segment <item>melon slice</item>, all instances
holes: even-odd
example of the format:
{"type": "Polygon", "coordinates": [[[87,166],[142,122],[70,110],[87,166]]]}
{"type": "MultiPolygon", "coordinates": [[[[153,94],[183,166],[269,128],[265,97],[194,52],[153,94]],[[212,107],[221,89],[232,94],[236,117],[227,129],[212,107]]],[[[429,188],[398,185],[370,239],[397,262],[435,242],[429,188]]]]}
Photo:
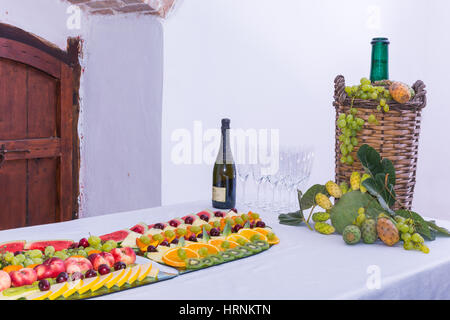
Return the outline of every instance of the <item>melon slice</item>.
{"type": "Polygon", "coordinates": [[[68,290],[63,293],[63,297],[66,298],[70,296],[76,292],[82,285],[83,284],[83,280],[82,279],[78,279],[78,280],[71,282],[69,282],[69,286],[68,290]]]}
{"type": "Polygon", "coordinates": [[[125,239],[121,242],[121,246],[124,247],[126,247],[137,248],[136,239],[140,238],[142,236],[141,234],[136,232],[130,231],[130,232],[125,239]]]}
{"type": "Polygon", "coordinates": [[[43,300],[49,297],[52,293],[53,292],[49,290],[47,291],[38,291],[31,294],[27,296],[27,300],[43,300]]]}
{"type": "Polygon", "coordinates": [[[144,280],[147,277],[151,270],[153,265],[150,263],[149,263],[141,266],[141,273],[139,275],[137,280],[140,281],[144,280]]]}
{"type": "Polygon", "coordinates": [[[97,291],[99,289],[105,285],[109,280],[111,280],[114,275],[112,274],[114,273],[108,273],[110,274],[103,275],[99,277],[99,281],[98,281],[92,286],[90,290],[93,292],[97,291]]]}
{"type": "Polygon", "coordinates": [[[119,288],[123,286],[124,284],[129,278],[131,274],[132,270],[132,268],[129,268],[125,269],[126,271],[125,275],[116,283],[116,286],[120,287],[119,288]]]}
{"type": "Polygon", "coordinates": [[[49,300],[54,300],[61,296],[64,293],[70,288],[70,284],[67,282],[64,283],[56,284],[51,287],[52,291],[52,294],[48,296],[49,300]]]}
{"type": "Polygon", "coordinates": [[[113,277],[104,285],[109,289],[115,285],[124,275],[127,270],[125,269],[121,269],[123,270],[119,270],[112,273],[113,275],[113,277]]]}
{"type": "Polygon", "coordinates": [[[77,290],[80,295],[88,291],[92,287],[99,281],[100,277],[96,276],[98,277],[87,278],[89,279],[84,279],[82,282],[82,284],[78,290],[77,290]]]}
{"type": "Polygon", "coordinates": [[[135,265],[137,266],[132,267],[132,271],[129,278],[128,277],[127,283],[131,285],[135,282],[139,275],[141,270],[141,266],[139,265],[135,265]]]}
{"type": "Polygon", "coordinates": [[[72,240],[61,239],[59,240],[42,240],[38,241],[26,242],[24,249],[29,250],[33,250],[37,249],[43,251],[45,251],[46,246],[53,246],[55,249],[55,251],[60,251],[66,249],[67,249],[72,245],[74,241],[72,240]]]}
{"type": "Polygon", "coordinates": [[[23,251],[26,241],[24,240],[18,240],[14,241],[4,242],[0,243],[0,252],[10,252],[23,251]]]}
{"type": "Polygon", "coordinates": [[[160,270],[157,268],[152,268],[148,274],[147,276],[150,277],[157,278],[157,274],[158,275],[160,270]]]}
{"type": "Polygon", "coordinates": [[[120,242],[124,240],[132,231],[128,230],[129,229],[124,229],[100,236],[99,238],[103,241],[105,242],[109,240],[113,240],[117,242],[120,242]]]}

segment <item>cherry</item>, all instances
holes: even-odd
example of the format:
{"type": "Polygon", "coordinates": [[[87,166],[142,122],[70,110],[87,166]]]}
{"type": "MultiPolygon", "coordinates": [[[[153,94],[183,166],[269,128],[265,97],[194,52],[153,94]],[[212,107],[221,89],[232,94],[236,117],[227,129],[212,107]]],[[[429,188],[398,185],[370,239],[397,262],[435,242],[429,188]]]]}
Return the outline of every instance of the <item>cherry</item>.
{"type": "Polygon", "coordinates": [[[156,223],[153,227],[153,228],[158,229],[164,230],[162,229],[164,229],[164,225],[161,223],[156,223]]]}
{"type": "Polygon", "coordinates": [[[203,238],[203,233],[199,233],[197,236],[197,238],[203,238]]]}
{"type": "Polygon", "coordinates": [[[250,227],[252,230],[255,226],[255,222],[254,221],[250,223],[250,227]]]}
{"type": "Polygon", "coordinates": [[[165,240],[161,242],[160,245],[165,246],[170,246],[167,240],[165,240]]]}
{"type": "Polygon", "coordinates": [[[243,228],[243,226],[239,224],[236,224],[233,228],[233,232],[236,233],[241,229],[243,228]]]}
{"type": "Polygon", "coordinates": [[[262,221],[257,221],[255,225],[257,226],[255,227],[261,228],[265,228],[266,226],[266,224],[262,221]]]}
{"type": "Polygon", "coordinates": [[[105,264],[101,264],[98,268],[98,271],[100,275],[104,275],[109,273],[111,270],[109,266],[105,264]]]}
{"type": "Polygon", "coordinates": [[[188,240],[193,242],[197,242],[197,238],[195,234],[192,234],[188,239],[188,240]]]}
{"type": "Polygon", "coordinates": [[[210,231],[210,235],[213,236],[218,236],[220,235],[220,231],[216,228],[212,228],[210,231]]]}
{"type": "Polygon", "coordinates": [[[185,224],[192,224],[194,222],[194,218],[191,216],[189,216],[185,218],[185,224]]]}
{"type": "Polygon", "coordinates": [[[171,242],[171,244],[178,244],[179,242],[180,241],[176,238],[174,238],[171,242]]]}
{"type": "Polygon", "coordinates": [[[215,211],[214,213],[215,217],[224,217],[224,214],[220,211],[215,211]]]}
{"type": "Polygon", "coordinates": [[[83,247],[85,248],[89,247],[89,243],[87,239],[85,238],[81,238],[83,239],[80,239],[79,243],[79,247],[83,247]]]}
{"type": "Polygon", "coordinates": [[[50,288],[50,284],[48,280],[46,279],[42,279],[41,281],[40,279],[38,286],[41,292],[42,291],[48,291],[50,288]]]}
{"type": "Polygon", "coordinates": [[[157,252],[157,250],[155,246],[151,245],[150,244],[147,248],[147,252],[157,252]]]}
{"type": "Polygon", "coordinates": [[[175,220],[171,220],[169,223],[169,225],[176,228],[178,226],[178,222],[175,220]]]}
{"type": "Polygon", "coordinates": [[[127,267],[125,263],[121,261],[119,261],[115,263],[114,266],[114,270],[118,271],[116,270],[126,269],[126,267],[127,267]]]}
{"type": "Polygon", "coordinates": [[[95,271],[96,270],[91,269],[87,270],[84,276],[86,278],[90,278],[95,277],[97,276],[97,272],[95,271]]]}
{"type": "Polygon", "coordinates": [[[69,277],[69,275],[65,272],[61,272],[56,278],[56,282],[59,283],[65,282],[68,281],[69,277]]]}
{"type": "Polygon", "coordinates": [[[80,279],[84,279],[84,275],[80,272],[74,272],[71,276],[72,281],[78,280],[80,279]]]}
{"type": "Polygon", "coordinates": [[[79,247],[79,243],[77,242],[72,243],[69,247],[69,249],[74,249],[79,247]]]}
{"type": "Polygon", "coordinates": [[[20,254],[23,254],[25,252],[21,251],[16,251],[15,253],[14,251],[14,256],[16,256],[20,254]]]}
{"type": "Polygon", "coordinates": [[[230,210],[236,213],[238,213],[237,209],[235,208],[233,208],[230,210]]]}
{"type": "Polygon", "coordinates": [[[201,219],[207,222],[209,221],[209,217],[207,215],[203,214],[201,216],[200,214],[200,219],[201,219]]]}

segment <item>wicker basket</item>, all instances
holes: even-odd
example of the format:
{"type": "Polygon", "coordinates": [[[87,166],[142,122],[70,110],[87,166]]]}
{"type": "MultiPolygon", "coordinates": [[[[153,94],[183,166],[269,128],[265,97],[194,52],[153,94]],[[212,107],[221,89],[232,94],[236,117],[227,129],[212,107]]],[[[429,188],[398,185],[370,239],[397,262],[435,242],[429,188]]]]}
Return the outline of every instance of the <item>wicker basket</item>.
{"type": "MultiPolygon", "coordinates": [[[[394,164],[396,171],[396,184],[395,189],[398,200],[407,208],[411,209],[416,178],[416,172],[418,156],[418,147],[421,119],[421,112],[426,104],[426,97],[425,84],[418,79],[412,87],[416,93],[413,99],[403,105],[393,101],[389,101],[390,111],[386,113],[376,110],[379,101],[357,99],[353,100],[353,107],[358,109],[357,116],[367,121],[370,114],[375,114],[378,120],[379,125],[366,125],[358,134],[359,145],[368,144],[377,150],[383,158],[389,158],[394,164]]],[[[339,74],[335,79],[334,106],[336,110],[336,118],[335,163],[336,183],[348,182],[353,171],[362,171],[362,167],[359,161],[355,161],[353,165],[344,164],[340,162],[341,153],[339,140],[340,130],[337,125],[338,115],[342,113],[349,113],[351,100],[345,92],[345,78],[339,74]]],[[[358,147],[350,154],[357,160],[356,154],[358,147]]]]}

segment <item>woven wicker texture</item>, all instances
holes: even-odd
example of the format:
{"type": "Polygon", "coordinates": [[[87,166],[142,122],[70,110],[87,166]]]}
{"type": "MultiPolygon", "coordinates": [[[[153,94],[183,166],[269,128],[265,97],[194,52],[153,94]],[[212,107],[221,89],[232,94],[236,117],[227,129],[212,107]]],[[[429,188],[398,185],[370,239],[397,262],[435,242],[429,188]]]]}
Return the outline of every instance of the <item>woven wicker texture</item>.
{"type": "MultiPolygon", "coordinates": [[[[426,106],[426,95],[425,84],[418,79],[412,87],[416,93],[413,99],[404,104],[400,104],[394,101],[388,101],[391,110],[387,113],[375,110],[379,101],[370,100],[354,99],[353,107],[358,109],[357,116],[367,121],[370,114],[375,114],[379,124],[371,124],[367,122],[357,136],[360,145],[367,144],[374,148],[380,153],[381,157],[390,159],[394,164],[396,171],[396,185],[395,189],[397,198],[406,208],[411,209],[416,178],[416,172],[418,156],[418,149],[422,109],[426,106]]],[[[340,161],[341,156],[339,136],[341,132],[337,124],[339,113],[349,113],[352,99],[345,93],[345,78],[339,74],[335,79],[334,106],[336,110],[336,119],[335,130],[336,134],[335,147],[335,166],[336,182],[349,181],[352,171],[362,172],[362,167],[359,161],[355,161],[353,165],[343,164],[340,161]]],[[[351,154],[355,160],[358,146],[351,154]]],[[[396,203],[395,208],[400,208],[396,203]]]]}

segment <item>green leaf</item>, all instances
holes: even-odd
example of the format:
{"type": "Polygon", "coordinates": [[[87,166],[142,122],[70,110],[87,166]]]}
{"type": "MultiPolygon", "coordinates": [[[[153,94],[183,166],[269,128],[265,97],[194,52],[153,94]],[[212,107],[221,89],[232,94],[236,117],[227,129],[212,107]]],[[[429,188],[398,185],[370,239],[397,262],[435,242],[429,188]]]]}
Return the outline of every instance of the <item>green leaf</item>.
{"type": "Polygon", "coordinates": [[[315,201],[315,197],[318,193],[322,193],[326,195],[328,195],[328,193],[324,185],[316,184],[315,184],[307,190],[303,196],[301,198],[300,203],[300,207],[302,211],[306,210],[310,208],[316,204],[315,201]]]}
{"type": "Polygon", "coordinates": [[[443,227],[436,225],[435,221],[426,221],[429,227],[436,231],[440,235],[446,236],[450,236],[450,231],[443,227]]]}
{"type": "Polygon", "coordinates": [[[203,236],[202,237],[202,242],[203,242],[207,243],[210,239],[210,237],[204,225],[203,224],[202,232],[203,236]]]}
{"type": "Polygon", "coordinates": [[[388,184],[395,186],[396,182],[396,175],[394,166],[391,160],[384,158],[381,162],[382,167],[385,174],[388,174],[388,184]]]}
{"type": "Polygon", "coordinates": [[[370,206],[374,201],[373,197],[366,193],[363,193],[359,191],[354,191],[348,192],[341,197],[338,202],[334,205],[330,211],[332,225],[334,226],[337,232],[342,234],[343,231],[346,226],[352,224],[358,215],[357,210],[362,207],[366,208],[370,206]]]}
{"type": "Polygon", "coordinates": [[[230,235],[232,230],[230,221],[228,221],[225,226],[223,232],[223,236],[228,237],[226,236],[230,235]]]}
{"type": "Polygon", "coordinates": [[[394,211],[396,215],[399,215],[405,218],[410,218],[414,220],[414,226],[416,231],[427,239],[430,240],[434,240],[434,237],[427,222],[417,213],[412,211],[406,210],[401,209],[401,210],[394,211]]]}
{"type": "Polygon", "coordinates": [[[379,153],[373,148],[366,144],[363,144],[359,149],[357,153],[357,156],[365,170],[369,173],[374,177],[377,173],[379,173],[383,172],[383,168],[381,164],[381,158],[379,153]]]}
{"type": "Polygon", "coordinates": [[[304,217],[301,211],[299,209],[299,211],[291,213],[284,214],[280,214],[279,217],[279,223],[282,224],[294,226],[301,225],[304,221],[304,217]]]}
{"type": "Polygon", "coordinates": [[[246,228],[250,228],[250,222],[251,221],[247,220],[244,225],[243,228],[248,229],[246,228]]]}
{"type": "Polygon", "coordinates": [[[384,195],[384,190],[383,192],[384,187],[382,184],[380,187],[380,184],[372,178],[368,178],[362,182],[362,185],[367,189],[370,194],[377,198],[378,201],[382,208],[390,214],[392,215],[396,213],[390,208],[392,206],[385,200],[384,195]]]}

